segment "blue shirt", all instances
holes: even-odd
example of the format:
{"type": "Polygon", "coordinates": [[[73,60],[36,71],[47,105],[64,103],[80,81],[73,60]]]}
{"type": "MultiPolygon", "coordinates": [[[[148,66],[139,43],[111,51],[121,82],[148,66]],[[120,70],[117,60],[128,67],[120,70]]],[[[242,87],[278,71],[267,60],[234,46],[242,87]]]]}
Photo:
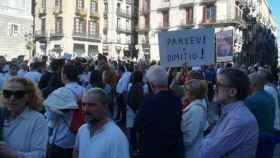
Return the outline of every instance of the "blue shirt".
{"type": "Polygon", "coordinates": [[[8,146],[8,147],[17,152],[19,157],[22,158],[45,158],[46,153],[47,149],[48,135],[47,120],[39,113],[28,108],[26,108],[25,111],[18,116],[13,120],[11,121],[5,120],[4,125],[4,141],[8,146]]]}
{"type": "Polygon", "coordinates": [[[216,125],[210,133],[206,137],[202,142],[201,147],[202,157],[205,158],[254,158],[256,152],[258,140],[258,127],[257,122],[254,116],[244,104],[241,100],[227,105],[223,107],[221,116],[216,125]]]}
{"type": "Polygon", "coordinates": [[[272,96],[264,90],[259,90],[252,95],[247,98],[245,102],[246,105],[255,116],[259,125],[260,133],[273,133],[274,129],[275,107],[275,102],[272,96]]]}
{"type": "Polygon", "coordinates": [[[79,158],[129,158],[129,148],[128,141],[126,137],[119,127],[112,121],[108,121],[102,128],[93,132],[95,133],[91,136],[90,134],[89,125],[85,124],[81,126],[77,135],[75,148],[79,153],[79,158]]]}

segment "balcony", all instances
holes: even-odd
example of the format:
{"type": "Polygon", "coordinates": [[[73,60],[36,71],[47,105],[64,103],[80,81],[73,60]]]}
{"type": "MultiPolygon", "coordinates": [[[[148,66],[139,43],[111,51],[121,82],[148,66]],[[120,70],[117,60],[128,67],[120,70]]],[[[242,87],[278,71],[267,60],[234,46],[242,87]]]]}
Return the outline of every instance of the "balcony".
{"type": "Polygon", "coordinates": [[[181,8],[191,7],[194,6],[194,2],[195,4],[194,0],[182,0],[179,6],[181,8]]]}
{"type": "Polygon", "coordinates": [[[195,23],[194,24],[195,19],[191,19],[187,20],[188,19],[182,19],[181,22],[180,26],[183,28],[190,28],[194,27],[195,23]]]}
{"type": "Polygon", "coordinates": [[[46,31],[38,30],[36,31],[35,32],[35,40],[37,41],[46,42],[47,38],[47,34],[46,31]]]}
{"type": "Polygon", "coordinates": [[[117,32],[120,33],[131,34],[132,32],[131,28],[127,27],[123,27],[125,26],[121,27],[123,26],[117,26],[117,32]]]}
{"type": "Polygon", "coordinates": [[[170,1],[168,0],[162,0],[162,2],[160,2],[160,3],[157,10],[160,11],[164,11],[169,10],[170,6],[171,8],[170,1]]]}
{"type": "Polygon", "coordinates": [[[62,38],[64,35],[63,30],[51,30],[50,33],[50,37],[52,38],[56,38],[54,39],[58,38],[62,38]]]}
{"type": "Polygon", "coordinates": [[[126,10],[121,9],[117,9],[117,16],[118,16],[126,18],[131,18],[132,16],[131,12],[126,10]]]}
{"type": "Polygon", "coordinates": [[[216,23],[216,16],[215,18],[209,19],[203,19],[200,24],[201,25],[215,25],[216,23]]]}
{"type": "Polygon", "coordinates": [[[202,5],[211,4],[216,3],[217,0],[203,0],[199,3],[202,5]]]}
{"type": "Polygon", "coordinates": [[[110,44],[115,42],[113,42],[114,40],[109,38],[105,36],[103,39],[103,43],[106,44],[110,44]]]}
{"type": "Polygon", "coordinates": [[[136,31],[140,33],[145,33],[149,32],[149,26],[138,26],[140,25],[136,26],[136,31]]]}
{"type": "Polygon", "coordinates": [[[126,0],[127,4],[132,4],[132,0],[126,0]]]}
{"type": "Polygon", "coordinates": [[[87,10],[86,12],[85,8],[76,8],[76,14],[77,16],[86,17],[87,15],[87,10]]]}
{"type": "Polygon", "coordinates": [[[59,16],[62,12],[62,8],[58,6],[55,6],[53,10],[53,14],[56,16],[59,16]]]}
{"type": "Polygon", "coordinates": [[[246,23],[242,18],[237,16],[238,17],[222,16],[216,19],[211,19],[205,20],[200,23],[200,25],[204,26],[223,27],[230,26],[234,26],[238,27],[242,29],[246,28],[246,23]]]}
{"type": "Polygon", "coordinates": [[[40,8],[39,11],[38,16],[39,14],[39,18],[40,17],[46,16],[46,8],[40,8]]]}
{"type": "Polygon", "coordinates": [[[91,9],[90,10],[90,17],[93,18],[99,18],[100,16],[98,11],[91,9]]]}
{"type": "Polygon", "coordinates": [[[100,42],[101,40],[101,38],[99,34],[89,34],[88,36],[88,40],[91,41],[96,42],[100,42]]]}
{"type": "Polygon", "coordinates": [[[74,31],[72,35],[72,38],[75,40],[85,41],[96,42],[100,42],[101,40],[100,36],[97,34],[93,35],[89,35],[84,32],[76,32],[74,31]]]}

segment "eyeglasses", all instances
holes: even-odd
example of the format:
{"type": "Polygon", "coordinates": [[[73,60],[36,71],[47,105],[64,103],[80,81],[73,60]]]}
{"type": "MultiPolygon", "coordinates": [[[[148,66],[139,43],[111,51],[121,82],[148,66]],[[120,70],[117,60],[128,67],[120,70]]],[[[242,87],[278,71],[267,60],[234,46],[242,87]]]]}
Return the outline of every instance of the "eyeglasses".
{"type": "Polygon", "coordinates": [[[26,91],[22,90],[15,91],[7,90],[3,90],[3,94],[4,98],[8,99],[13,95],[16,99],[20,99],[24,97],[26,93],[26,91]]]}

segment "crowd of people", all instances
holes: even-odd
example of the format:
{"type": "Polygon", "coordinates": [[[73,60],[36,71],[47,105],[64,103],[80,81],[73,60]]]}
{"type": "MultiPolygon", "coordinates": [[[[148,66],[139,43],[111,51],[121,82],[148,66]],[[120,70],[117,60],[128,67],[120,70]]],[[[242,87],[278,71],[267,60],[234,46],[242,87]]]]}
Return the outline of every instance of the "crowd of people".
{"type": "Polygon", "coordinates": [[[269,66],[256,65],[251,67],[233,65],[229,63],[222,65],[211,65],[199,67],[189,67],[185,65],[177,68],[166,68],[157,63],[118,61],[111,61],[99,53],[97,60],[81,58],[77,58],[70,60],[59,58],[50,59],[44,57],[30,61],[25,61],[21,58],[6,61],[4,57],[0,55],[0,88],[1,92],[0,109],[0,158],[137,158],[256,158],[273,158],[275,146],[280,142],[280,98],[277,75],[273,74],[269,66]]]}

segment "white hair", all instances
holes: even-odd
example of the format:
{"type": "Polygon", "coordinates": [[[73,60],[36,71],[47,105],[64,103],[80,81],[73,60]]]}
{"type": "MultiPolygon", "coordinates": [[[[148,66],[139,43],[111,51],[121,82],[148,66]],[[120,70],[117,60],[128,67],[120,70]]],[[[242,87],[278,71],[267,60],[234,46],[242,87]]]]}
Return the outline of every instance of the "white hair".
{"type": "Polygon", "coordinates": [[[151,66],[148,70],[146,74],[146,78],[148,81],[153,83],[154,85],[159,86],[168,86],[168,76],[166,70],[162,67],[158,65],[155,65],[151,66]]]}

